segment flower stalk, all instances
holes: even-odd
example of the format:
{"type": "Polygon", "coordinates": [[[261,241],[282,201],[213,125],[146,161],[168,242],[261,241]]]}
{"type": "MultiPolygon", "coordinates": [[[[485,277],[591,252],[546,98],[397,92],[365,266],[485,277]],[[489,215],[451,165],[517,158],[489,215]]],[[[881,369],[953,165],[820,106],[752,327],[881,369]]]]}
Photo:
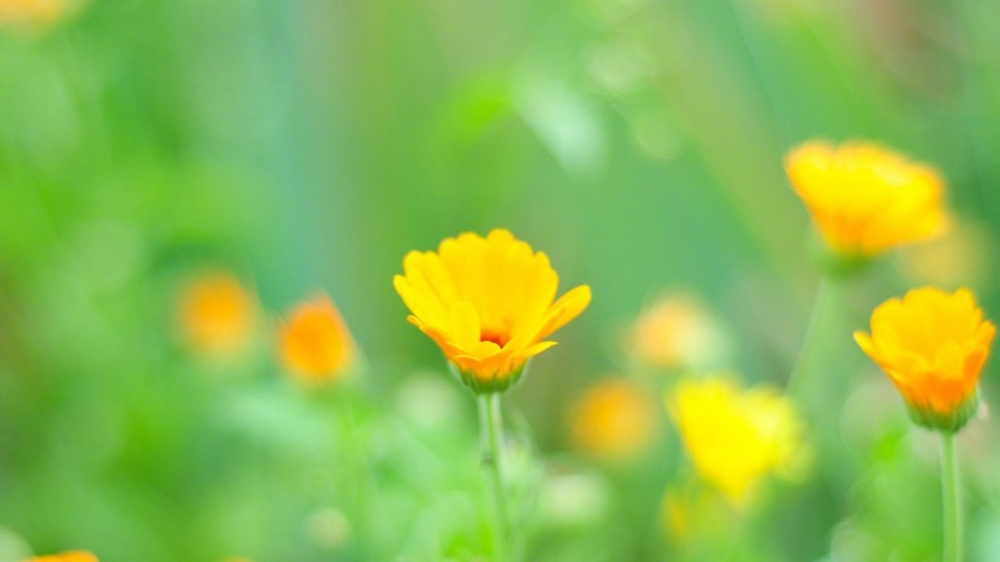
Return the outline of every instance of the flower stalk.
{"type": "Polygon", "coordinates": [[[794,393],[801,384],[804,376],[808,370],[811,357],[820,339],[821,326],[830,314],[835,300],[833,282],[825,277],[821,277],[817,290],[814,303],[799,352],[786,383],[786,390],[790,393],[794,393]]]}
{"type": "Polygon", "coordinates": [[[944,518],[944,562],[961,562],[963,558],[962,549],[962,519],[960,482],[955,445],[955,433],[943,431],[940,432],[942,440],[942,487],[944,518]]]}
{"type": "Polygon", "coordinates": [[[504,442],[500,404],[500,393],[478,394],[477,398],[481,435],[482,463],[491,482],[493,510],[494,560],[500,562],[507,562],[507,545],[509,540],[504,477],[505,466],[503,442],[504,442]]]}

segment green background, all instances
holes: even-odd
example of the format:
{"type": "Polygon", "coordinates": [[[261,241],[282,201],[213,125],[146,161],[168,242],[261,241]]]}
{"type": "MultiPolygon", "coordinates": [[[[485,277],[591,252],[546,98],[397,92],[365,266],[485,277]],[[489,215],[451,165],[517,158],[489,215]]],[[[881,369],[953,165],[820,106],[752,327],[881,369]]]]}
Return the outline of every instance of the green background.
{"type": "MultiPolygon", "coordinates": [[[[783,176],[782,157],[793,145],[812,138],[877,140],[941,168],[958,222],[977,229],[978,250],[948,282],[971,285],[991,318],[1000,318],[995,264],[1000,171],[1000,6],[965,0],[879,1],[753,0],[385,1],[92,0],[52,26],[9,25],[0,29],[0,497],[1,555],[17,560],[22,539],[39,552],[88,547],[106,562],[212,561],[239,554],[259,561],[475,559],[485,551],[484,493],[477,463],[474,400],[445,373],[438,350],[409,324],[391,282],[407,251],[433,249],[443,237],[504,226],[550,256],[564,290],[584,282],[593,288],[594,302],[507,397],[508,420],[520,443],[535,443],[524,481],[582,473],[585,491],[570,491],[569,519],[541,508],[532,518],[528,560],[664,560],[682,556],[656,520],[661,496],[676,478],[681,446],[668,429],[639,462],[613,466],[572,451],[565,412],[568,402],[599,377],[630,374],[618,343],[621,331],[659,291],[676,287],[702,295],[729,331],[736,351],[724,364],[752,382],[783,384],[799,349],[819,276],[810,258],[808,217],[783,176]],[[171,321],[180,282],[205,267],[229,267],[255,288],[272,318],[321,289],[336,301],[368,361],[357,384],[313,397],[282,376],[267,333],[237,367],[206,368],[178,345],[171,321]]],[[[849,338],[878,302],[929,280],[908,271],[905,251],[893,253],[838,288],[837,311],[825,321],[802,406],[819,453],[808,481],[776,490],[729,548],[734,560],[936,560],[940,550],[940,503],[934,438],[908,427],[901,401],[849,338]]],[[[966,472],[970,560],[1000,558],[1000,499],[994,421],[975,420],[959,441],[966,472]]],[[[988,364],[983,380],[986,399],[994,394],[996,367],[988,364]]]]}

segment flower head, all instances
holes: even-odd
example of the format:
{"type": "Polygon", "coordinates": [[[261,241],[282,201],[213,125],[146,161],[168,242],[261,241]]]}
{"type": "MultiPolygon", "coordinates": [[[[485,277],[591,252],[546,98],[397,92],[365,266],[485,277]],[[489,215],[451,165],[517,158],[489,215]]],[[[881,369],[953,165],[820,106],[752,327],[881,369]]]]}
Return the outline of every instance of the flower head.
{"type": "Polygon", "coordinates": [[[578,286],[556,300],[558,277],[544,252],[534,252],[528,244],[517,239],[507,230],[495,229],[485,238],[469,232],[442,241],[437,252],[411,252],[404,258],[404,274],[394,277],[394,287],[412,313],[407,319],[436,342],[467,385],[477,392],[497,392],[505,389],[518,380],[527,360],[555,344],[545,338],[576,317],[589,305],[591,294],[589,286],[578,286]]]}
{"type": "Polygon", "coordinates": [[[98,562],[98,558],[91,553],[84,551],[74,551],[56,555],[42,556],[29,559],[27,562],[98,562]]]}
{"type": "Polygon", "coordinates": [[[733,381],[723,378],[700,379],[680,382],[672,396],[668,397],[667,408],[678,429],[691,459],[701,477],[723,492],[733,505],[740,506],[744,504],[761,481],[770,474],[791,476],[806,458],[803,442],[803,429],[792,403],[776,391],[765,389],[742,390],[733,381]]]}
{"type": "Polygon", "coordinates": [[[185,341],[198,352],[213,355],[220,355],[237,351],[247,343],[257,326],[259,310],[256,299],[233,274],[225,271],[212,271],[201,275],[189,283],[182,291],[178,305],[178,321],[185,341]]]}
{"type": "Polygon", "coordinates": [[[632,457],[646,446],[653,435],[656,419],[655,404],[642,389],[624,380],[611,380],[594,385],[579,399],[576,405],[572,422],[572,439],[577,446],[584,450],[605,458],[622,459],[632,457]]]}
{"type": "Polygon", "coordinates": [[[288,369],[302,379],[309,382],[324,382],[340,377],[349,369],[356,352],[355,345],[345,323],[336,307],[328,297],[321,295],[299,305],[290,313],[279,334],[279,345],[281,354],[288,369]]]}
{"type": "Polygon", "coordinates": [[[642,363],[661,368],[688,368],[704,366],[727,352],[726,335],[713,316],[697,298],[683,294],[662,296],[636,320],[631,332],[630,345],[631,351],[642,363]]]}
{"type": "Polygon", "coordinates": [[[978,406],[978,381],[996,331],[994,324],[985,320],[971,292],[965,288],[949,294],[937,288],[927,287],[909,291],[903,299],[893,298],[878,306],[871,316],[871,334],[857,331],[853,336],[864,352],[880,366],[901,393],[908,406],[913,420],[923,426],[955,432],[966,423],[978,406]]]}
{"type": "Polygon", "coordinates": [[[843,256],[857,258],[870,257],[899,245],[929,239],[944,232],[949,222],[943,203],[945,183],[936,170],[872,143],[846,143],[836,147],[823,142],[813,141],[797,147],[786,158],[785,167],[793,188],[806,205],[822,237],[835,252],[843,256]]]}

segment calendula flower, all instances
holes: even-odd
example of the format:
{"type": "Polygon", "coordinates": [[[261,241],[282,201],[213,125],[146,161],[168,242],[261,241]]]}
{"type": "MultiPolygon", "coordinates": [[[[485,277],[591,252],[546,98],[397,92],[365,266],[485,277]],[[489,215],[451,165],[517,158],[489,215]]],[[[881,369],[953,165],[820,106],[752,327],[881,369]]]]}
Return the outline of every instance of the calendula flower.
{"type": "Polygon", "coordinates": [[[0,0],[0,25],[15,23],[23,23],[42,24],[54,22],[64,14],[67,8],[67,0],[0,0]]]}
{"type": "Polygon", "coordinates": [[[248,343],[259,323],[259,308],[255,296],[232,274],[225,271],[211,271],[194,278],[182,291],[178,305],[178,319],[179,327],[185,341],[198,352],[213,355],[222,355],[237,351],[248,343]]]}
{"type": "Polygon", "coordinates": [[[587,307],[592,297],[589,286],[578,286],[556,300],[558,277],[544,252],[534,252],[528,244],[515,238],[507,229],[495,229],[484,238],[471,232],[443,240],[437,252],[411,252],[404,258],[404,274],[394,277],[395,288],[411,312],[407,319],[436,342],[467,385],[480,394],[502,391],[518,380],[528,359],[556,344],[544,339],[576,317],[587,307]]]}
{"type": "Polygon", "coordinates": [[[853,336],[864,352],[880,366],[902,395],[915,422],[923,426],[949,431],[958,431],[978,408],[978,381],[996,331],[994,324],[986,321],[971,292],[964,288],[950,294],[933,287],[910,290],[903,299],[892,298],[877,307],[871,316],[871,335],[858,330],[853,336]]]}
{"type": "Polygon", "coordinates": [[[356,353],[355,344],[338,310],[327,296],[319,296],[309,301],[298,305],[290,314],[280,329],[279,344],[281,355],[288,369],[302,379],[309,382],[324,382],[338,378],[349,370],[356,353]]]}
{"type": "Polygon", "coordinates": [[[840,255],[855,258],[870,257],[903,244],[929,239],[943,233],[949,224],[944,202],[945,182],[936,170],[872,143],[846,143],[836,147],[824,142],[812,141],[797,147],[786,158],[785,167],[793,188],[806,205],[819,232],[830,248],[840,255]]]}
{"type": "Polygon", "coordinates": [[[654,403],[643,389],[623,380],[611,380],[594,385],[578,400],[573,409],[572,439],[576,446],[594,455],[612,459],[624,459],[632,457],[649,444],[655,430],[656,418],[654,403]]]}
{"type": "Polygon", "coordinates": [[[99,562],[96,556],[89,552],[83,551],[73,551],[55,555],[43,556],[32,558],[25,562],[99,562]]]}
{"type": "Polygon", "coordinates": [[[633,354],[644,364],[664,368],[688,368],[702,366],[726,354],[727,343],[725,333],[703,304],[696,298],[683,294],[663,295],[639,316],[632,329],[629,345],[633,354]]]}
{"type": "Polygon", "coordinates": [[[735,507],[743,506],[763,479],[769,475],[792,476],[807,458],[803,440],[803,429],[792,403],[780,393],[770,389],[741,389],[731,379],[714,377],[706,379],[682,381],[667,400],[667,408],[681,436],[692,462],[702,478],[720,490],[735,507]]]}

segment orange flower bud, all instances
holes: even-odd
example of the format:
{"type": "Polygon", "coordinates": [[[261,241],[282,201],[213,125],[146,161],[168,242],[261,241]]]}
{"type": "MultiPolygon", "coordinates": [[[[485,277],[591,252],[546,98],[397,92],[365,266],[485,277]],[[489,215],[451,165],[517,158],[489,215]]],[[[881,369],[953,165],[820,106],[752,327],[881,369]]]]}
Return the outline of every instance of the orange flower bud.
{"type": "Polygon", "coordinates": [[[183,289],[178,306],[179,327],[185,341],[198,352],[213,355],[221,355],[237,351],[248,343],[258,325],[259,311],[256,299],[233,274],[223,271],[214,271],[198,276],[183,289]]]}
{"type": "Polygon", "coordinates": [[[356,352],[355,346],[347,327],[334,303],[327,296],[320,296],[296,307],[291,313],[280,331],[279,340],[280,351],[287,368],[302,379],[313,382],[321,382],[335,379],[343,375],[350,367],[356,352]]]}
{"type": "Polygon", "coordinates": [[[572,428],[572,440],[580,448],[598,456],[613,459],[626,459],[634,456],[649,444],[655,430],[656,418],[655,404],[643,389],[623,380],[611,380],[594,385],[579,399],[573,411],[572,428]]]}
{"type": "Polygon", "coordinates": [[[643,364],[663,368],[688,368],[703,367],[724,358],[728,351],[728,341],[724,330],[712,314],[698,298],[682,293],[661,296],[635,321],[630,334],[629,349],[643,364]]]}

